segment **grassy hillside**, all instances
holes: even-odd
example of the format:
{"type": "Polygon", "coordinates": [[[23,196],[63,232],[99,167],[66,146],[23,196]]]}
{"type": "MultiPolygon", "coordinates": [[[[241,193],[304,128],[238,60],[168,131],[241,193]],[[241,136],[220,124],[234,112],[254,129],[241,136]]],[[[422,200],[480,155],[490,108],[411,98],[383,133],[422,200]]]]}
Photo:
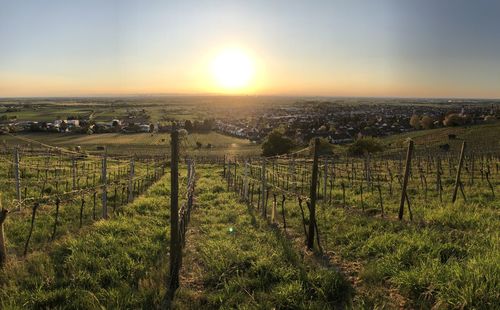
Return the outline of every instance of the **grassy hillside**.
{"type": "MultiPolygon", "coordinates": [[[[0,308],[5,309],[27,308],[31,309],[50,308],[87,309],[105,308],[118,309],[154,309],[160,306],[165,293],[169,245],[169,177],[165,176],[142,197],[119,210],[116,216],[107,221],[103,220],[53,243],[42,250],[31,253],[24,259],[11,258],[0,275],[0,308]]],[[[289,242],[267,223],[253,214],[252,210],[238,201],[235,194],[225,192],[224,183],[219,174],[221,168],[199,167],[196,206],[193,212],[181,276],[182,282],[175,301],[176,307],[183,309],[211,309],[240,307],[259,308],[293,308],[324,309],[349,303],[350,287],[336,269],[328,269],[315,264],[305,264],[289,242]]]]}
{"type": "Polygon", "coordinates": [[[164,289],[164,277],[168,267],[165,261],[168,257],[169,185],[169,179],[167,175],[160,182],[149,190],[147,195],[120,209],[118,214],[108,221],[99,221],[89,227],[58,241],[42,250],[29,254],[25,259],[19,260],[12,258],[0,273],[0,309],[17,309],[21,308],[36,309],[52,308],[87,309],[110,308],[114,309],[137,308],[156,308],[160,303],[164,289]]]}
{"type": "MultiPolygon", "coordinates": [[[[195,205],[191,218],[181,273],[181,285],[173,303],[177,309],[261,308],[294,309],[362,308],[396,309],[400,308],[473,309],[494,308],[499,299],[500,273],[499,265],[500,227],[500,205],[483,180],[477,179],[474,184],[466,186],[467,202],[448,203],[450,184],[446,184],[443,203],[431,189],[426,197],[419,195],[418,179],[411,180],[408,192],[412,205],[414,221],[397,221],[398,197],[397,190],[391,195],[386,183],[382,183],[380,193],[375,185],[371,189],[366,185],[362,203],[357,187],[346,186],[346,201],[344,206],[340,174],[334,186],[331,201],[320,193],[317,208],[317,218],[323,252],[304,250],[303,221],[296,197],[288,196],[284,207],[287,223],[287,233],[283,232],[282,212],[279,206],[275,224],[270,219],[273,191],[269,194],[268,218],[263,218],[259,210],[239,200],[237,193],[227,192],[227,184],[221,177],[222,166],[198,165],[195,205]],[[381,214],[380,196],[385,204],[381,214]]],[[[158,308],[165,293],[168,256],[169,228],[169,177],[165,176],[142,197],[122,208],[112,219],[95,223],[19,260],[12,259],[0,274],[1,309],[61,307],[85,309],[106,308],[158,308]]],[[[494,188],[498,194],[500,183],[495,179],[494,188]]],[[[283,192],[277,191],[278,200],[283,192]]]]}
{"type": "Polygon", "coordinates": [[[232,309],[236,308],[249,309],[257,308],[262,309],[327,309],[335,307],[343,308],[349,301],[350,289],[348,284],[335,268],[330,268],[310,263],[306,264],[300,257],[290,241],[284,237],[278,230],[260,217],[257,211],[243,203],[239,202],[236,195],[225,191],[225,185],[220,175],[220,167],[200,170],[201,175],[197,188],[197,207],[193,213],[185,259],[181,289],[177,294],[176,305],[179,309],[232,309]]]}
{"type": "Polygon", "coordinates": [[[413,139],[417,147],[424,147],[437,148],[437,145],[449,143],[451,151],[459,151],[463,140],[467,141],[471,149],[482,149],[486,148],[491,149],[500,149],[500,121],[492,123],[479,125],[458,127],[447,127],[435,129],[413,131],[413,132],[390,136],[382,140],[392,147],[406,147],[405,139],[409,138],[413,139]],[[449,134],[453,134],[457,136],[457,140],[450,140],[448,137],[449,134]]]}

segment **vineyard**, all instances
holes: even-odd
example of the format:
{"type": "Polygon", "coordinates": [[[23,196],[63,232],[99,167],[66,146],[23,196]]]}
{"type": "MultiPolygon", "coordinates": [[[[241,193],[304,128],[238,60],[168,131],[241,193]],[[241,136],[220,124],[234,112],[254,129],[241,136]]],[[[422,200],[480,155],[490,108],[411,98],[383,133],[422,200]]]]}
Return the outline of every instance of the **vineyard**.
{"type": "Polygon", "coordinates": [[[170,154],[157,157],[109,156],[104,149],[101,155],[48,147],[44,150],[12,148],[1,153],[2,238],[5,242],[2,261],[4,267],[0,274],[1,308],[114,308],[300,308],[315,309],[338,308],[494,308],[499,297],[499,220],[500,156],[495,150],[471,148],[464,141],[458,152],[432,151],[407,141],[404,148],[358,157],[322,155],[318,143],[289,155],[270,157],[194,157],[183,154],[178,132],[173,131],[170,154]]]}
{"type": "Polygon", "coordinates": [[[87,155],[60,149],[48,149],[43,152],[16,148],[0,156],[0,185],[3,203],[10,211],[6,220],[5,232],[8,237],[10,254],[26,256],[29,251],[42,249],[49,243],[67,232],[75,231],[102,218],[106,219],[113,213],[119,212],[119,208],[141,194],[164,173],[166,166],[166,159],[151,159],[147,160],[124,157],[116,158],[105,156],[87,155]]]}
{"type": "Polygon", "coordinates": [[[474,151],[468,152],[464,141],[460,154],[418,152],[410,140],[407,153],[366,156],[362,158],[323,157],[305,158],[299,153],[294,156],[283,156],[258,160],[229,160],[223,169],[228,189],[234,190],[263,217],[300,245],[305,245],[339,267],[367,296],[355,296],[355,301],[364,307],[386,306],[401,307],[428,307],[439,305],[453,307],[493,307],[499,297],[500,270],[498,266],[500,241],[498,215],[499,201],[496,196],[500,187],[499,158],[497,154],[474,151]]]}

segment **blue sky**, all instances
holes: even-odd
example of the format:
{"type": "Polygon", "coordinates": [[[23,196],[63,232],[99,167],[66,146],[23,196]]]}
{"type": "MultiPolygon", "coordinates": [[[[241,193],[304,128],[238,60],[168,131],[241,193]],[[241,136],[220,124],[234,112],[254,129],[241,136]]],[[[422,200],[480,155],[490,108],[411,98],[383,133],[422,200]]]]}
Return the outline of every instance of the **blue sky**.
{"type": "Polygon", "coordinates": [[[468,97],[500,97],[500,1],[488,0],[465,1],[461,0],[402,0],[258,1],[108,1],[0,0],[0,96],[92,95],[154,93],[207,93],[221,91],[214,88],[208,65],[218,52],[229,46],[235,46],[246,51],[256,63],[256,72],[252,87],[241,92],[260,94],[353,96],[468,97]]]}

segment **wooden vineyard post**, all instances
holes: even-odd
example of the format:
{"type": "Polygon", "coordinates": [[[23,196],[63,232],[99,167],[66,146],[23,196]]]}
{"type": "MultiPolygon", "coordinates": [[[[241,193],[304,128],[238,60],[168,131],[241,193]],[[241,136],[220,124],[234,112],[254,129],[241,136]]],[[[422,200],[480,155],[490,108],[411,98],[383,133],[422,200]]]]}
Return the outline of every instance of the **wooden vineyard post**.
{"type": "Polygon", "coordinates": [[[237,174],[237,160],[235,157],[234,164],[234,173],[233,188],[236,188],[237,174]]]}
{"type": "MultiPolygon", "coordinates": [[[[463,165],[465,148],[466,148],[466,143],[467,142],[463,141],[461,151],[460,153],[459,164],[456,176],[454,189],[452,198],[452,202],[453,204],[456,200],[458,190],[459,186],[462,187],[460,178],[461,170],[463,165]]],[[[463,191],[462,189],[462,193],[463,195],[463,191]]]]}
{"type": "Polygon", "coordinates": [[[309,209],[310,213],[309,222],[309,226],[307,242],[307,248],[312,251],[314,244],[314,239],[315,223],[316,219],[315,215],[316,199],[316,191],[318,176],[318,158],[319,138],[315,138],[314,145],[314,151],[313,164],[311,184],[310,193],[310,207],[309,209]]]}
{"type": "Polygon", "coordinates": [[[226,177],[226,155],[224,155],[223,160],[223,175],[225,179],[226,177]]]}
{"type": "Polygon", "coordinates": [[[228,189],[229,192],[231,178],[232,178],[231,161],[231,159],[230,158],[226,158],[226,178],[228,189]]]}
{"type": "Polygon", "coordinates": [[[56,203],[56,210],[54,218],[54,223],[53,230],[51,238],[51,240],[54,240],[55,238],[56,233],[57,229],[59,216],[60,203],[60,199],[58,196],[56,199],[55,205],[56,203]]]}
{"type": "Polygon", "coordinates": [[[257,209],[259,210],[261,206],[260,207],[261,199],[261,188],[257,188],[257,209]]]}
{"type": "Polygon", "coordinates": [[[96,203],[97,191],[94,190],[93,193],[93,220],[96,220],[96,203]]]}
{"type": "Polygon", "coordinates": [[[282,209],[283,225],[283,228],[286,235],[287,224],[286,226],[285,206],[285,203],[286,197],[283,193],[282,195],[282,201],[281,205],[282,209]]]}
{"type": "Polygon", "coordinates": [[[261,197],[263,198],[261,200],[262,214],[265,218],[266,216],[267,209],[266,211],[267,202],[266,187],[267,189],[266,178],[266,160],[267,159],[263,158],[262,163],[261,181],[262,187],[261,191],[262,195],[261,197]]]}
{"type": "Polygon", "coordinates": [[[79,219],[79,228],[81,229],[83,225],[83,214],[85,202],[84,196],[82,193],[81,200],[80,212],[79,219]]]}
{"type": "Polygon", "coordinates": [[[249,195],[249,200],[250,206],[252,206],[253,208],[253,204],[254,190],[253,191],[254,187],[253,181],[250,186],[249,195]]]}
{"type": "MultiPolygon", "coordinates": [[[[20,203],[21,200],[20,180],[19,158],[19,152],[17,147],[16,146],[14,153],[14,173],[16,188],[16,197],[19,203],[20,203]]],[[[20,204],[19,205],[18,209],[20,209],[20,204]]]]}
{"type": "Polygon", "coordinates": [[[323,179],[323,200],[326,200],[327,192],[327,185],[328,167],[328,161],[326,158],[324,161],[324,172],[323,179]]]}
{"type": "Polygon", "coordinates": [[[441,161],[439,157],[437,157],[436,164],[436,189],[438,193],[440,200],[441,203],[442,201],[442,191],[441,176],[442,170],[441,165],[441,161]]]}
{"type": "Polygon", "coordinates": [[[4,222],[7,216],[8,212],[8,210],[3,208],[1,200],[1,194],[0,197],[0,269],[2,269],[5,264],[7,260],[7,253],[5,245],[4,224],[4,222]]]}
{"type": "Polygon", "coordinates": [[[76,188],[76,162],[75,157],[72,157],[72,188],[74,191],[76,188]]]}
{"type": "Polygon", "coordinates": [[[128,201],[126,202],[131,202],[133,199],[133,186],[132,184],[135,172],[135,166],[134,159],[131,159],[130,161],[128,185],[128,201]]]}
{"type": "Polygon", "coordinates": [[[277,203],[277,194],[275,191],[273,194],[273,201],[271,213],[271,223],[275,224],[276,222],[277,203]]]}
{"type": "Polygon", "coordinates": [[[179,152],[179,133],[177,129],[173,129],[171,135],[171,191],[170,195],[171,199],[170,214],[170,261],[169,280],[168,295],[168,305],[173,299],[175,292],[179,286],[179,270],[181,262],[181,247],[179,231],[179,213],[178,198],[179,182],[178,178],[179,152]]]}
{"type": "Polygon", "coordinates": [[[101,170],[102,176],[102,216],[104,219],[108,219],[107,200],[107,153],[105,153],[103,158],[102,161],[102,172],[101,170]]]}
{"type": "Polygon", "coordinates": [[[248,178],[248,162],[249,161],[245,160],[244,167],[244,175],[243,192],[244,200],[247,201],[248,201],[248,189],[249,185],[248,178]]]}
{"type": "Polygon", "coordinates": [[[36,202],[33,206],[32,211],[32,216],[30,228],[27,240],[26,241],[24,249],[23,256],[26,256],[28,250],[29,244],[32,234],[34,228],[34,224],[36,216],[36,212],[39,206],[40,205],[36,202]]]}
{"type": "Polygon", "coordinates": [[[412,155],[414,146],[414,144],[413,140],[409,140],[408,148],[407,152],[405,168],[405,172],[402,186],[401,195],[400,205],[398,218],[401,220],[403,219],[404,209],[404,205],[405,201],[407,198],[407,194],[406,190],[407,188],[410,170],[411,164],[412,155]]]}
{"type": "Polygon", "coordinates": [[[361,178],[360,183],[360,196],[362,211],[364,212],[365,210],[363,196],[363,181],[361,178]]]}

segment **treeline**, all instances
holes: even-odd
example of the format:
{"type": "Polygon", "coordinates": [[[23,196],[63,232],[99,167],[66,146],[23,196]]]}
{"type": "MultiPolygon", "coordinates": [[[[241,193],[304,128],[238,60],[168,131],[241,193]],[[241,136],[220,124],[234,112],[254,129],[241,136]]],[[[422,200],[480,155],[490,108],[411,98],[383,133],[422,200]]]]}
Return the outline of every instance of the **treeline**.
{"type": "Polygon", "coordinates": [[[185,121],[183,127],[189,132],[208,132],[212,130],[214,128],[215,124],[215,119],[211,118],[212,119],[204,119],[203,121],[193,120],[195,121],[187,120],[185,121]]]}
{"type": "MultiPolygon", "coordinates": [[[[443,126],[450,127],[461,126],[470,124],[474,124],[477,120],[477,118],[475,118],[471,115],[462,113],[451,113],[451,112],[439,118],[437,118],[427,115],[423,115],[413,114],[410,119],[410,126],[416,129],[430,129],[439,127],[443,126]]],[[[496,115],[486,115],[483,117],[481,117],[481,121],[488,122],[496,120],[496,115]]]]}
{"type": "MultiPolygon", "coordinates": [[[[286,131],[279,128],[272,131],[266,138],[261,147],[262,149],[262,156],[266,157],[287,154],[300,145],[295,140],[288,136],[286,131]]],[[[362,137],[357,139],[347,147],[346,151],[349,156],[361,156],[367,154],[385,151],[386,147],[379,139],[371,137],[362,137]]],[[[329,142],[327,138],[319,138],[317,149],[319,155],[324,156],[333,155],[333,151],[334,145],[329,142]]],[[[315,149],[311,146],[315,139],[309,139],[309,150],[315,149]]]]}

